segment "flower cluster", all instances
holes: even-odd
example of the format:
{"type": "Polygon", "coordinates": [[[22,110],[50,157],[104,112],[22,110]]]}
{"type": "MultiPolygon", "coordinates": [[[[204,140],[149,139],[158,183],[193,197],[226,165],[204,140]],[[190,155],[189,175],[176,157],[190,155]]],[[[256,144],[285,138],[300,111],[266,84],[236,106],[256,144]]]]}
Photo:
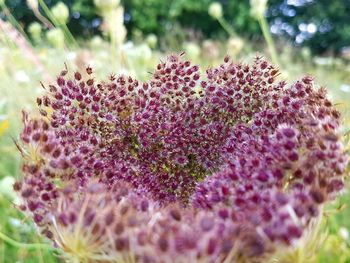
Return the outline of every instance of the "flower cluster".
{"type": "Polygon", "coordinates": [[[253,65],[235,64],[227,56],[218,68],[208,69],[203,77],[196,66],[176,55],[172,55],[158,65],[150,81],[141,83],[131,77],[111,75],[108,80],[97,83],[89,66],[84,73],[75,72],[70,79],[67,68],[62,71],[55,84],[49,85],[46,94],[37,100],[41,116],[36,118],[23,114],[24,127],[19,145],[24,161],[23,168],[24,178],[13,186],[23,199],[20,208],[31,216],[43,235],[52,240],[68,257],[87,262],[260,262],[267,258],[280,248],[296,246],[313,220],[321,215],[323,203],[334,199],[344,186],[344,172],[347,160],[339,135],[340,114],[326,97],[325,89],[314,87],[313,79],[307,76],[289,86],[283,81],[278,81],[278,70],[261,57],[257,57],[253,65]]]}

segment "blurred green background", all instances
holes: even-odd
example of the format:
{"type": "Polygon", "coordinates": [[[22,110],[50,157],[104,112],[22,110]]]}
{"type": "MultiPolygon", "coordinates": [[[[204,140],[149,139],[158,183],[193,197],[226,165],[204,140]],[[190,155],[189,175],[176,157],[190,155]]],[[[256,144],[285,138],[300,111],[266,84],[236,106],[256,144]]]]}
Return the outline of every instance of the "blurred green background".
{"type": "MultiPolygon", "coordinates": [[[[40,82],[47,83],[54,80],[66,63],[71,72],[83,69],[88,65],[93,67],[98,77],[106,77],[111,73],[131,75],[146,81],[158,61],[168,53],[184,51],[187,58],[199,64],[203,68],[218,65],[226,54],[231,55],[235,61],[251,62],[258,52],[271,60],[281,68],[281,78],[291,81],[305,74],[314,75],[319,86],[326,86],[332,99],[343,114],[343,136],[345,144],[349,144],[350,118],[350,0],[269,0],[223,0],[215,2],[210,0],[68,0],[64,1],[44,0],[0,0],[0,211],[0,262],[61,262],[60,256],[45,246],[29,246],[25,244],[46,243],[37,234],[34,225],[15,209],[18,200],[12,189],[13,181],[21,175],[19,154],[13,141],[17,140],[21,125],[21,109],[36,114],[35,98],[43,92],[40,82]]],[[[326,208],[322,227],[326,237],[311,262],[350,262],[350,220],[349,193],[346,189],[342,196],[326,208]]]]}

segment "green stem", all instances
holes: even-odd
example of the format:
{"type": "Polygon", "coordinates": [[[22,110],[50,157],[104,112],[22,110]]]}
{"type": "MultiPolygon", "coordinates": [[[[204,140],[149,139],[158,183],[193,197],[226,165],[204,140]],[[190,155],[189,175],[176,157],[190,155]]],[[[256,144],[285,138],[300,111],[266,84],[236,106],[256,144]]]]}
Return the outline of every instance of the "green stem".
{"type": "Polygon", "coordinates": [[[52,14],[50,10],[43,0],[39,0],[39,3],[45,13],[55,26],[61,28],[63,31],[66,37],[72,45],[76,48],[78,47],[78,45],[74,37],[69,30],[66,24],[62,24],[58,22],[52,14]]]}
{"type": "Polygon", "coordinates": [[[232,37],[236,36],[237,35],[236,33],[226,20],[222,17],[221,17],[217,18],[217,19],[219,23],[226,32],[232,37]]]}
{"type": "Polygon", "coordinates": [[[56,249],[47,244],[39,243],[31,243],[33,244],[23,243],[19,242],[12,239],[6,235],[4,233],[0,232],[0,239],[4,240],[5,242],[14,247],[28,249],[26,250],[41,249],[50,250],[54,250],[56,249]]]}
{"type": "Polygon", "coordinates": [[[8,37],[6,37],[6,32],[0,28],[0,33],[4,35],[2,36],[5,36],[3,39],[3,40],[7,46],[10,50],[17,48],[17,46],[11,41],[10,40],[8,37]]]}
{"type": "Polygon", "coordinates": [[[0,5],[8,19],[9,22],[25,37],[28,42],[29,42],[29,38],[25,32],[22,27],[18,22],[15,17],[11,14],[11,12],[6,5],[4,1],[0,1],[0,5]]]}
{"type": "Polygon", "coordinates": [[[264,16],[260,16],[258,19],[259,24],[263,33],[264,38],[267,43],[272,60],[276,65],[279,65],[278,60],[278,58],[276,50],[273,39],[270,33],[269,27],[265,17],[264,16]]]}

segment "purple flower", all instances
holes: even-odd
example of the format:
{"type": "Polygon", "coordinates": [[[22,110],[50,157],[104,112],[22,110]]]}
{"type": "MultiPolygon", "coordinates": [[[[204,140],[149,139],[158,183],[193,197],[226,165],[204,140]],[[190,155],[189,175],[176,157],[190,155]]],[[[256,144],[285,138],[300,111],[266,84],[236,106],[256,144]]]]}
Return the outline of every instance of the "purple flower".
{"type": "Polygon", "coordinates": [[[344,172],[347,160],[339,135],[340,114],[326,97],[325,89],[315,89],[312,77],[306,77],[289,86],[284,82],[278,82],[278,70],[258,56],[252,65],[235,64],[228,57],[219,67],[206,70],[205,76],[201,76],[197,67],[173,54],[158,65],[151,81],[143,83],[126,76],[111,76],[108,80],[99,82],[94,79],[92,69],[88,67],[84,74],[77,72],[70,79],[66,70],[58,76],[56,84],[49,85],[48,93],[37,100],[41,118],[31,118],[24,113],[24,128],[21,134],[24,178],[13,186],[23,199],[21,209],[30,215],[42,233],[54,242],[67,256],[81,261],[98,262],[236,262],[240,260],[257,260],[271,256],[279,248],[292,246],[301,239],[313,220],[322,213],[322,204],[334,199],[344,186],[344,172]]]}

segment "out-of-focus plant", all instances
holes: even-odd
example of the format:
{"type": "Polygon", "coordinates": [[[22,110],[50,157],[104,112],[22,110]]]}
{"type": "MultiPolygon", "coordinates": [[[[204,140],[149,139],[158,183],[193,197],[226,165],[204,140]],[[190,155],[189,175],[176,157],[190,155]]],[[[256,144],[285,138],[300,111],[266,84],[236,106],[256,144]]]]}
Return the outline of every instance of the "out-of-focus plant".
{"type": "Polygon", "coordinates": [[[251,14],[255,19],[259,19],[261,17],[265,16],[265,13],[267,9],[267,4],[268,0],[251,0],[250,2],[251,10],[251,14]]]}
{"type": "Polygon", "coordinates": [[[208,11],[209,15],[216,19],[219,19],[223,17],[223,13],[222,6],[219,2],[213,2],[209,7],[208,11]]]}
{"type": "Polygon", "coordinates": [[[0,195],[4,195],[7,198],[11,200],[13,200],[17,197],[18,197],[15,191],[13,191],[13,187],[12,187],[15,182],[15,178],[12,176],[6,176],[0,179],[0,195]]]}
{"type": "Polygon", "coordinates": [[[334,262],[341,263],[348,263],[350,258],[350,245],[349,240],[344,239],[344,238],[341,233],[334,233],[329,235],[324,243],[324,245],[318,251],[318,255],[317,259],[318,259],[317,263],[319,262],[322,263],[334,262]]]}
{"type": "Polygon", "coordinates": [[[1,232],[1,228],[0,231],[0,239],[9,244],[10,246],[24,250],[37,250],[39,249],[52,250],[54,251],[55,249],[51,247],[46,244],[36,243],[26,244],[28,243],[22,243],[15,240],[14,240],[5,234],[1,232]]]}
{"type": "Polygon", "coordinates": [[[30,33],[31,38],[36,44],[40,43],[41,39],[42,29],[42,25],[39,23],[37,22],[33,22],[29,25],[28,30],[29,34],[30,33]]]}
{"type": "Polygon", "coordinates": [[[212,40],[209,39],[202,42],[202,54],[204,58],[210,62],[210,64],[212,64],[219,58],[220,54],[220,48],[219,43],[216,42],[212,40]]]}
{"type": "Polygon", "coordinates": [[[127,42],[122,48],[123,52],[122,53],[124,57],[125,61],[125,67],[120,69],[123,74],[129,74],[133,76],[138,75],[140,79],[147,79],[149,73],[145,71],[142,73],[137,71],[138,68],[149,68],[153,63],[157,63],[154,61],[155,57],[153,53],[151,48],[145,43],[135,45],[131,42],[127,42]]]}
{"type": "Polygon", "coordinates": [[[90,44],[93,48],[101,48],[101,46],[102,46],[104,42],[101,36],[96,35],[96,37],[95,35],[92,39],[91,37],[90,44]]]}
{"type": "Polygon", "coordinates": [[[226,44],[227,54],[234,58],[236,58],[238,54],[239,54],[242,49],[244,45],[244,41],[242,38],[236,37],[230,37],[227,42],[226,44]]]}
{"type": "Polygon", "coordinates": [[[303,47],[300,51],[301,56],[304,60],[305,61],[310,62],[311,60],[311,52],[309,48],[307,47],[303,47]]]}
{"type": "Polygon", "coordinates": [[[341,51],[341,57],[348,61],[350,61],[350,46],[346,46],[348,47],[343,47],[341,51]]]}
{"type": "Polygon", "coordinates": [[[157,36],[154,34],[151,34],[147,35],[147,36],[145,40],[149,47],[153,48],[152,49],[156,48],[158,40],[157,36]]]}
{"type": "Polygon", "coordinates": [[[298,244],[293,246],[278,250],[267,262],[272,263],[278,263],[276,262],[285,263],[297,263],[312,262],[316,263],[317,253],[327,238],[327,230],[322,228],[322,220],[323,218],[321,214],[319,217],[312,220],[308,229],[306,229],[304,234],[298,244]]]}
{"type": "Polygon", "coordinates": [[[194,61],[198,61],[199,58],[201,54],[201,49],[199,45],[197,43],[193,42],[186,42],[188,43],[184,43],[183,47],[186,54],[190,59],[194,61]]]}
{"type": "Polygon", "coordinates": [[[323,55],[326,54],[337,54],[341,53],[342,49],[349,46],[350,40],[350,25],[348,21],[350,9],[350,5],[348,0],[333,0],[330,6],[330,2],[325,0],[311,1],[291,1],[269,0],[269,5],[268,18],[271,24],[282,25],[286,25],[285,29],[280,27],[277,33],[292,42],[295,42],[299,46],[309,47],[313,54],[323,55]]]}
{"type": "Polygon", "coordinates": [[[100,14],[103,18],[103,22],[101,28],[111,43],[111,51],[112,55],[111,58],[115,68],[116,66],[117,59],[120,63],[125,64],[126,62],[124,59],[122,52],[122,46],[125,40],[127,32],[124,26],[124,9],[119,0],[94,0],[94,3],[98,9],[100,14]]]}
{"type": "MultiPolygon", "coordinates": [[[[166,32],[177,23],[183,28],[191,28],[197,31],[201,31],[205,38],[212,37],[222,34],[223,30],[215,20],[206,19],[211,0],[172,0],[168,1],[158,0],[125,0],[121,2],[125,9],[125,17],[126,21],[125,25],[131,32],[136,29],[140,30],[146,35],[152,33],[164,37],[166,32]]],[[[64,1],[69,7],[72,14],[79,14],[79,16],[73,16],[68,25],[75,37],[88,37],[96,33],[96,11],[94,7],[94,1],[78,0],[73,1],[64,1]]],[[[233,25],[235,29],[249,36],[255,34],[259,34],[258,28],[253,20],[249,15],[249,3],[245,1],[226,1],[224,5],[226,20],[233,25]]],[[[40,16],[45,19],[44,15],[50,19],[42,7],[38,9],[34,7],[33,14],[27,9],[20,8],[20,2],[16,1],[8,1],[10,8],[13,12],[14,16],[21,21],[26,28],[32,22],[38,18],[47,28],[55,26],[47,18],[45,22],[40,16]],[[39,18],[35,17],[34,13],[39,14],[39,18]]],[[[49,9],[59,1],[45,1],[49,9]]],[[[104,6],[105,9],[110,7],[109,3],[114,1],[105,1],[104,6]]],[[[36,2],[36,6],[39,6],[39,0],[30,0],[36,2]]]]}
{"type": "Polygon", "coordinates": [[[93,0],[97,8],[98,8],[103,19],[102,29],[109,38],[112,44],[112,48],[120,49],[121,45],[124,43],[126,35],[126,30],[124,26],[124,8],[120,4],[120,0],[93,0]]]}
{"type": "MultiPolygon", "coordinates": [[[[87,64],[88,65],[93,64],[94,66],[95,61],[93,60],[92,55],[89,49],[81,49],[74,55],[76,55],[74,59],[75,65],[77,66],[78,70],[81,70],[85,68],[87,64]]],[[[101,48],[101,46],[98,46],[98,48],[101,48]]]]}
{"type": "Polygon", "coordinates": [[[209,6],[208,11],[209,15],[218,21],[224,30],[232,37],[237,35],[233,28],[225,19],[223,15],[223,11],[222,6],[219,2],[214,2],[209,6]]]}
{"type": "Polygon", "coordinates": [[[51,11],[53,16],[57,22],[61,25],[67,24],[69,17],[69,10],[67,6],[62,2],[58,2],[56,5],[51,8],[51,11]]]}
{"type": "MultiPolygon", "coordinates": [[[[309,47],[315,53],[323,53],[327,51],[338,53],[349,44],[349,26],[347,22],[350,5],[344,0],[332,0],[332,8],[327,8],[329,3],[325,1],[304,1],[297,5],[292,1],[270,0],[267,15],[270,25],[274,24],[278,27],[276,34],[281,35],[297,45],[309,47]],[[313,28],[309,33],[308,26],[313,28]]],[[[126,14],[126,27],[131,32],[136,29],[140,29],[145,35],[152,33],[163,37],[176,21],[184,28],[192,28],[203,33],[204,38],[213,37],[224,32],[215,20],[205,19],[211,0],[171,0],[167,1],[161,0],[122,0],[126,14]]],[[[226,19],[240,36],[250,37],[262,35],[258,24],[250,14],[250,8],[249,1],[217,1],[222,4],[226,19]]],[[[96,33],[96,13],[94,7],[93,0],[77,0],[73,1],[65,1],[73,12],[80,15],[71,20],[69,26],[76,37],[88,37],[96,33]]],[[[36,19],[33,14],[29,13],[28,9],[20,8],[24,1],[14,1],[6,0],[14,16],[26,26],[36,19]]],[[[58,1],[46,1],[50,7],[58,1]]]]}
{"type": "Polygon", "coordinates": [[[269,49],[270,55],[273,61],[276,65],[280,65],[279,64],[278,58],[274,42],[270,32],[270,28],[266,19],[265,14],[265,13],[267,9],[267,4],[268,0],[250,0],[251,11],[251,15],[258,21],[262,31],[264,37],[269,49]]]}
{"type": "Polygon", "coordinates": [[[348,229],[344,227],[340,227],[338,231],[339,236],[346,242],[349,242],[350,240],[349,230],[348,229]]]}
{"type": "Polygon", "coordinates": [[[154,33],[158,35],[164,34],[165,30],[165,20],[169,20],[169,1],[151,0],[131,0],[129,1],[124,1],[125,8],[130,15],[131,19],[128,24],[130,31],[139,30],[146,34],[154,33]]]}
{"type": "MultiPolygon", "coordinates": [[[[61,2],[57,3],[58,4],[52,8],[54,9],[50,10],[50,9],[43,0],[38,0],[39,5],[55,27],[57,29],[60,29],[64,36],[64,40],[67,40],[67,45],[70,47],[74,47],[74,48],[78,47],[78,45],[74,37],[69,30],[66,24],[68,20],[69,16],[69,11],[65,4],[61,2]],[[52,12],[54,11],[55,13],[52,12]]],[[[57,30],[56,29],[54,35],[55,34],[59,34],[57,30]]]]}
{"type": "Polygon", "coordinates": [[[65,37],[63,31],[59,28],[54,28],[47,31],[46,32],[46,38],[51,45],[56,48],[60,49],[64,49],[65,45],[65,37]]]}
{"type": "Polygon", "coordinates": [[[102,13],[107,13],[114,9],[118,7],[120,3],[120,0],[94,0],[94,4],[99,8],[102,13]]]}
{"type": "MultiPolygon", "coordinates": [[[[225,31],[216,19],[207,19],[209,6],[212,4],[213,0],[172,0],[168,1],[158,0],[131,0],[124,2],[126,13],[130,14],[130,18],[126,22],[126,27],[132,31],[136,28],[147,34],[154,33],[161,37],[168,37],[167,32],[177,26],[187,29],[189,28],[195,31],[200,31],[204,38],[216,37],[225,31]]],[[[218,1],[223,7],[226,23],[230,24],[238,32],[247,36],[251,36],[256,34],[260,34],[258,25],[249,14],[249,1],[218,1]]],[[[182,42],[177,48],[181,47],[182,42]]]]}
{"type": "Polygon", "coordinates": [[[24,57],[28,58],[44,76],[45,81],[46,80],[50,80],[50,76],[49,75],[45,70],[42,63],[30,43],[28,38],[27,38],[21,34],[19,30],[18,30],[11,24],[0,19],[0,28],[4,33],[4,38],[6,39],[7,43],[11,43],[15,45],[15,47],[19,48],[22,53],[23,53],[24,57]]]}
{"type": "MultiPolygon", "coordinates": [[[[4,0],[1,0],[0,3],[1,10],[4,14],[6,17],[8,21],[14,29],[18,31],[22,36],[28,40],[30,40],[29,39],[23,28],[17,20],[12,14],[12,13],[7,6],[4,0]]],[[[7,21],[3,21],[3,19],[2,17],[0,21],[2,25],[0,25],[0,26],[4,25],[7,21]]],[[[4,29],[0,27],[3,31],[5,31],[4,29]]],[[[6,36],[5,37],[6,39],[6,36]]]]}
{"type": "Polygon", "coordinates": [[[38,0],[27,0],[26,2],[28,7],[32,10],[36,18],[44,24],[46,28],[52,28],[54,27],[50,21],[44,16],[41,13],[39,9],[39,4],[38,0]]]}
{"type": "Polygon", "coordinates": [[[209,6],[208,11],[209,15],[218,21],[223,28],[229,35],[230,36],[227,42],[226,49],[227,47],[227,52],[230,56],[235,57],[236,57],[243,47],[244,43],[242,39],[238,36],[234,29],[226,20],[223,15],[223,10],[222,5],[218,2],[214,2],[209,6]]]}

